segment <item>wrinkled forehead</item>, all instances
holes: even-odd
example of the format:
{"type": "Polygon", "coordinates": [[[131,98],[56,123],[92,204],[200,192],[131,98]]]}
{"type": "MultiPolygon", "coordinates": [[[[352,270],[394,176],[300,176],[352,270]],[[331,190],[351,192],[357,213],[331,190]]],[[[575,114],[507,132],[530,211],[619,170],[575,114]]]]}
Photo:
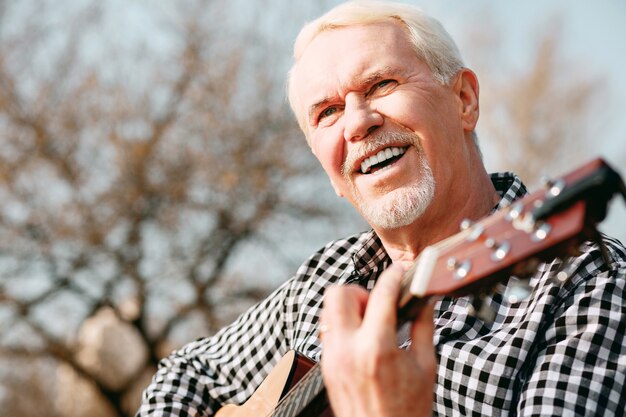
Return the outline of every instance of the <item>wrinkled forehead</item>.
{"type": "Polygon", "coordinates": [[[289,92],[291,104],[302,128],[310,105],[334,93],[340,93],[336,89],[358,88],[359,84],[364,84],[377,73],[388,71],[398,71],[400,66],[399,62],[404,62],[408,59],[416,59],[416,55],[407,33],[404,28],[396,23],[388,21],[379,23],[354,25],[328,29],[318,33],[308,44],[291,70],[290,77],[289,92]]]}

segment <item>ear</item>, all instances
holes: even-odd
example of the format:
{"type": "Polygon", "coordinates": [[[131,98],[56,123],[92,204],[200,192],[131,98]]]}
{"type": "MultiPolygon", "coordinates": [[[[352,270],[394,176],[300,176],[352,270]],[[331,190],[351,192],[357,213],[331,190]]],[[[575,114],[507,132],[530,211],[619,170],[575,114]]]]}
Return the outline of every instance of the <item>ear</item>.
{"type": "Polygon", "coordinates": [[[462,68],[457,75],[453,88],[455,93],[459,99],[460,107],[460,115],[463,129],[467,131],[472,131],[475,129],[479,116],[479,84],[476,76],[474,72],[466,68],[462,68]]]}

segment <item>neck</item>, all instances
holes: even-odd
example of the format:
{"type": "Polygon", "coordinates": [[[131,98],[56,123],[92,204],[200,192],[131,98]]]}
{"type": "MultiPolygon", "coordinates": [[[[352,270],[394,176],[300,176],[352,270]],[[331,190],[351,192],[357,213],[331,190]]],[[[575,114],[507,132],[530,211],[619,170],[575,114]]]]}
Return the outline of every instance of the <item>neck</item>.
{"type": "Polygon", "coordinates": [[[481,175],[467,176],[473,180],[458,183],[446,190],[437,190],[434,200],[423,214],[411,224],[397,229],[381,229],[374,226],[374,229],[380,238],[384,247],[394,263],[400,263],[408,268],[424,248],[440,241],[458,232],[461,222],[465,219],[475,221],[489,214],[500,198],[481,163],[481,175]]]}

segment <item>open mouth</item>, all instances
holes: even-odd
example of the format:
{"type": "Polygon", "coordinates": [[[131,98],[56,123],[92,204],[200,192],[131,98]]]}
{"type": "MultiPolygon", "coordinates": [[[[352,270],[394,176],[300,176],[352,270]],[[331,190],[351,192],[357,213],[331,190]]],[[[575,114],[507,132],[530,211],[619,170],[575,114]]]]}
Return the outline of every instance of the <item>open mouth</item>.
{"type": "Polygon", "coordinates": [[[361,173],[366,174],[374,173],[391,165],[402,157],[408,148],[409,147],[392,147],[381,150],[377,154],[367,158],[361,162],[361,173]]]}

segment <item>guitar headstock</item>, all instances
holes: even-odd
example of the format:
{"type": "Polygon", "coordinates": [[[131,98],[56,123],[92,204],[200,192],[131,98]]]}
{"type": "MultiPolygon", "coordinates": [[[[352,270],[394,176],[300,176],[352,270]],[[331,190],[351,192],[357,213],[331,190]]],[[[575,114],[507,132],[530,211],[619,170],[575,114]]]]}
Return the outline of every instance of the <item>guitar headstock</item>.
{"type": "Polygon", "coordinates": [[[477,293],[512,275],[521,276],[534,272],[539,262],[574,254],[582,241],[595,238],[597,234],[595,226],[605,217],[609,200],[618,191],[626,196],[626,189],[618,174],[599,158],[558,179],[547,183],[545,189],[537,191],[476,223],[464,222],[459,233],[425,249],[405,277],[410,283],[400,301],[401,311],[410,316],[410,298],[422,299],[432,296],[460,296],[477,293]]]}

